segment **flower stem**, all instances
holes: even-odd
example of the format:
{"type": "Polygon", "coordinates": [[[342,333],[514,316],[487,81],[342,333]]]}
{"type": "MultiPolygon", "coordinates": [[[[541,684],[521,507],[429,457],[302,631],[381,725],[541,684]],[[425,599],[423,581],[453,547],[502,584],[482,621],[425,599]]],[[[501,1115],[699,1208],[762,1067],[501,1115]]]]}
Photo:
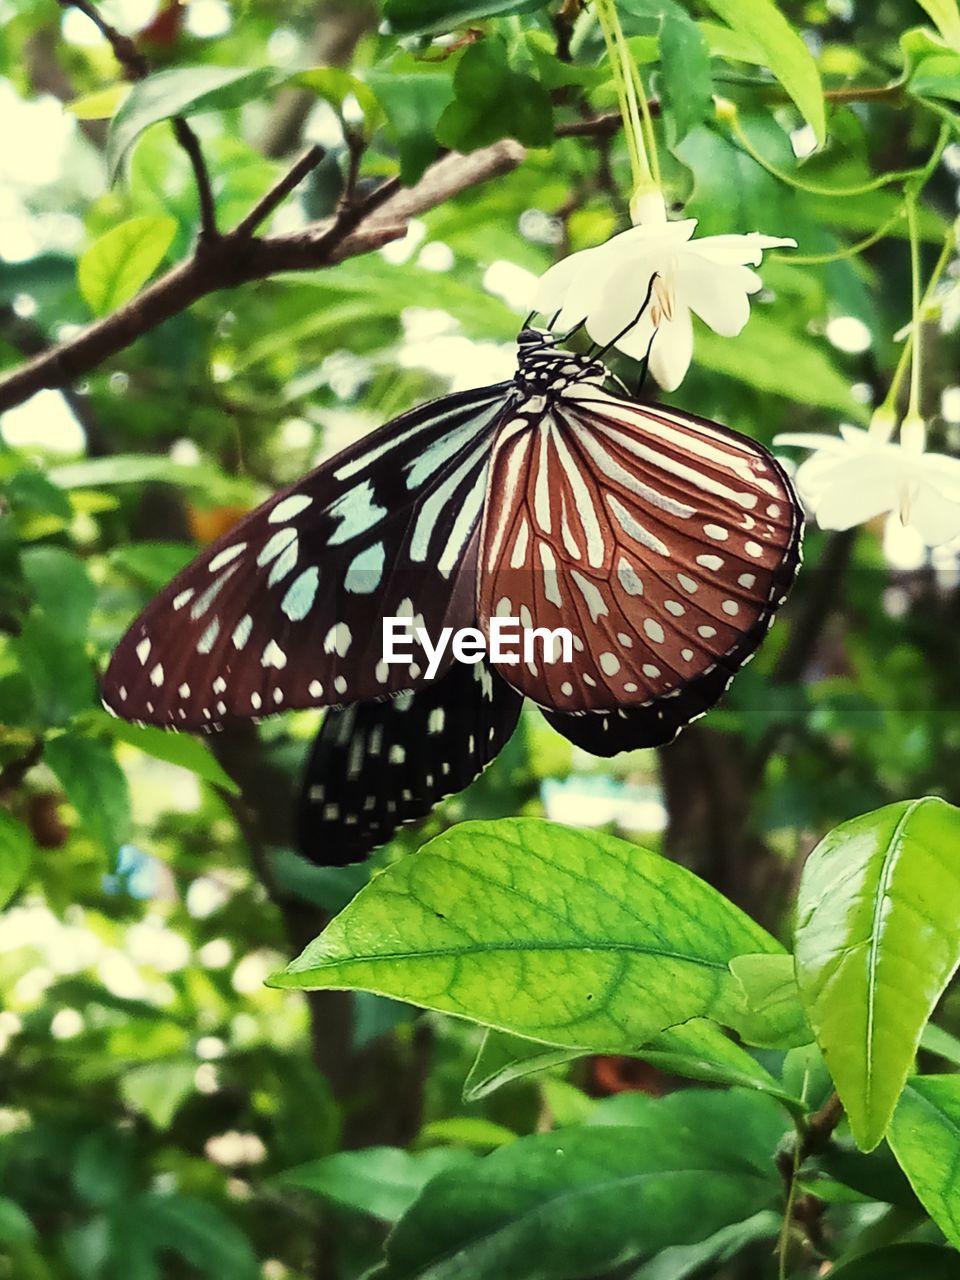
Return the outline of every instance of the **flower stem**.
{"type": "Polygon", "coordinates": [[[905,210],[901,205],[878,229],[854,244],[830,253],[809,255],[787,254],[776,252],[770,254],[771,260],[784,261],[799,266],[824,265],[839,261],[850,259],[860,254],[885,237],[890,231],[905,215],[905,210]]]}
{"type": "Polygon", "coordinates": [[[594,8],[605,43],[625,132],[630,160],[635,195],[659,188],[660,174],[651,114],[640,76],[622,30],[617,12],[615,0],[594,0],[594,8]]]}
{"type": "MultiPolygon", "coordinates": [[[[878,412],[895,415],[898,399],[907,368],[912,365],[914,353],[915,339],[923,314],[927,310],[939,281],[953,254],[956,244],[956,234],[952,225],[945,235],[943,247],[932,272],[923,295],[914,307],[914,318],[908,333],[889,387],[888,393],[878,412]]],[[[911,413],[913,408],[913,397],[911,393],[911,413]]]]}
{"type": "Polygon", "coordinates": [[[911,187],[906,194],[906,208],[910,242],[912,319],[911,331],[912,341],[911,374],[910,390],[907,417],[914,420],[920,417],[923,341],[920,288],[920,251],[917,218],[917,192],[911,187]]]}
{"type": "Polygon", "coordinates": [[[847,187],[834,187],[805,181],[790,174],[772,164],[753,144],[740,122],[739,114],[734,104],[728,103],[723,105],[722,117],[728,120],[732,131],[743,149],[757,163],[770,174],[791,187],[813,195],[837,198],[852,197],[868,193],[894,183],[918,180],[923,185],[939,162],[950,133],[949,126],[945,124],[941,127],[936,146],[930,158],[923,167],[908,170],[894,171],[880,175],[863,183],[847,187]]]}

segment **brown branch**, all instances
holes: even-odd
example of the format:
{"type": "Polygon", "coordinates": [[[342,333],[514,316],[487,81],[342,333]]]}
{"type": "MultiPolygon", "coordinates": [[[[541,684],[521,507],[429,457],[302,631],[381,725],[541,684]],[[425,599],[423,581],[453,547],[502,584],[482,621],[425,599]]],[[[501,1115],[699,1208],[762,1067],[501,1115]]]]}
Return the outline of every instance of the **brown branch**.
{"type": "Polygon", "coordinates": [[[269,190],[265,194],[235,228],[233,234],[242,237],[250,236],[322,160],[325,153],[322,147],[313,145],[298,159],[287,173],[269,190]]]}
{"type": "Polygon", "coordinates": [[[201,222],[199,240],[201,245],[205,247],[219,236],[216,219],[215,207],[209,175],[197,135],[185,119],[179,116],[173,118],[171,122],[176,139],[189,158],[193,170],[199,201],[201,222]]]}
{"type": "MultiPolygon", "coordinates": [[[[176,115],[171,122],[176,139],[189,158],[194,173],[199,199],[201,223],[199,240],[205,246],[218,237],[214,202],[209,175],[197,136],[184,117],[176,115]]],[[[123,34],[105,20],[94,5],[87,0],[57,0],[63,10],[74,8],[83,13],[97,28],[109,44],[125,78],[132,83],[144,80],[150,73],[150,63],[131,38],[123,34]]]]}
{"type": "Polygon", "coordinates": [[[0,413],[16,406],[43,388],[59,389],[88,374],[148,332],[211,293],[281,273],[318,270],[375,249],[404,235],[408,219],[439,205],[470,188],[515,168],[525,156],[525,149],[513,141],[503,141],[467,156],[452,154],[434,164],[415,187],[400,190],[398,180],[388,180],[363,201],[331,219],[294,234],[261,238],[233,231],[220,236],[199,253],[177,265],[122,308],[34,358],[0,382],[0,413]]]}

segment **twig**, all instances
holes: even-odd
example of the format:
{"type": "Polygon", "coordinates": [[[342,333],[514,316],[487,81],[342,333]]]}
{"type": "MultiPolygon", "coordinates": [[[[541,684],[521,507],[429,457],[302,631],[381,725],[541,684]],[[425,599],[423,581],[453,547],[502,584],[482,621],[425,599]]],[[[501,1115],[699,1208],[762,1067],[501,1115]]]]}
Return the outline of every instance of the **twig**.
{"type": "Polygon", "coordinates": [[[325,153],[323,148],[317,145],[313,145],[301,155],[288,172],[269,190],[265,194],[234,229],[233,234],[239,237],[245,237],[251,235],[322,160],[325,153]]]}
{"type": "MultiPolygon", "coordinates": [[[[193,129],[182,116],[175,116],[171,122],[176,139],[189,158],[194,174],[198,192],[201,221],[199,241],[205,247],[218,237],[215,209],[210,180],[198,138],[193,129]]],[[[105,20],[93,4],[86,0],[57,0],[63,10],[74,8],[83,13],[97,28],[110,45],[112,51],[123,72],[124,78],[131,82],[141,81],[149,75],[150,63],[131,38],[123,34],[105,20]]]]}
{"type": "Polygon", "coordinates": [[[197,135],[184,118],[177,116],[172,121],[173,131],[178,142],[189,158],[193,170],[198,193],[201,222],[199,240],[201,246],[206,247],[219,236],[215,207],[210,180],[197,135]]]}
{"type": "Polygon", "coordinates": [[[520,144],[506,139],[467,156],[451,154],[433,165],[414,188],[401,189],[398,180],[390,179],[338,217],[310,226],[298,233],[262,238],[235,231],[222,234],[203,251],[177,265],[125,306],[19,367],[0,383],[0,413],[10,409],[44,388],[59,389],[87,375],[152,329],[211,293],[285,272],[317,270],[373,250],[404,235],[408,220],[471,188],[516,168],[527,154],[520,144]]]}

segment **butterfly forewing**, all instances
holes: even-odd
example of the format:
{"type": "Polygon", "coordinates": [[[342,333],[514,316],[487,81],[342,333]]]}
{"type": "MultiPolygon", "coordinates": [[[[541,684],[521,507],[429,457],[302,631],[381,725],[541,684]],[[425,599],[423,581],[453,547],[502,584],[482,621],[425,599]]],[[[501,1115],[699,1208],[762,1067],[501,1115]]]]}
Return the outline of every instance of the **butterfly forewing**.
{"type": "Polygon", "coordinates": [[[140,615],[117,647],[104,681],[104,703],[123,717],[181,729],[205,728],[231,716],[258,716],[291,708],[343,704],[384,697],[422,681],[428,663],[415,644],[407,665],[383,663],[383,617],[407,617],[434,636],[445,626],[462,627],[474,622],[476,547],[493,435],[513,387],[504,384],[446,397],[396,419],[360,441],[254,511],[191,563],[140,615]]]}
{"type": "Polygon", "coordinates": [[[298,819],[298,843],[306,856],[325,865],[341,865],[355,861],[390,838],[398,826],[426,815],[438,800],[465,788],[502,749],[516,725],[523,699],[483,663],[472,666],[457,664],[441,679],[385,702],[357,705],[327,713],[313,747],[304,776],[298,819]]]}
{"type": "Polygon", "coordinates": [[[759,642],[790,585],[799,560],[800,514],[788,480],[769,453],[755,442],[710,422],[660,406],[641,406],[609,395],[595,386],[580,385],[561,395],[526,429],[506,420],[495,445],[480,550],[480,619],[487,628],[495,615],[518,617],[524,627],[567,628],[574,634],[571,661],[564,661],[556,642],[551,663],[537,650],[530,660],[497,667],[513,687],[555,711],[592,711],[651,706],[660,710],[667,699],[680,700],[676,709],[657,720],[684,723],[709,707],[759,642]]]}

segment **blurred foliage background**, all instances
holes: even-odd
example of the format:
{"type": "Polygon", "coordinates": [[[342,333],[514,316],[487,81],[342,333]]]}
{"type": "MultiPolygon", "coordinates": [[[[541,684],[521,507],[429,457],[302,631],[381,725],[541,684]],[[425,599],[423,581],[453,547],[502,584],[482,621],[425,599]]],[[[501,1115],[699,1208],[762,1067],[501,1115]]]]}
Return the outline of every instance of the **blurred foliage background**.
{"type": "MultiPolygon", "coordinates": [[[[361,866],[334,871],[308,866],[290,848],[289,815],[315,716],[294,714],[197,742],[111,721],[99,708],[95,675],[131,618],[172,573],[251,505],[385,419],[437,393],[508,377],[530,281],[561,254],[596,243],[626,225],[627,154],[615,127],[552,139],[554,128],[612,111],[616,102],[597,30],[568,24],[574,5],[446,3],[435,41],[428,5],[390,0],[385,12],[350,0],[112,2],[101,12],[137,40],[156,68],[279,68],[243,101],[196,117],[221,227],[235,224],[311,141],[325,147],[325,159],[273,218],[274,231],[294,231],[335,211],[354,138],[363,138],[360,190],[397,171],[414,183],[443,143],[468,150],[516,133],[528,149],[522,165],[412,220],[405,238],[328,270],[285,275],[205,297],[63,391],[42,391],[0,418],[0,840],[15,895],[0,923],[0,1274],[17,1278],[356,1277],[376,1262],[383,1234],[431,1170],[587,1114],[606,1093],[667,1087],[654,1071],[598,1058],[466,1103],[461,1089],[480,1040],[477,1029],[368,995],[290,995],[261,985],[380,867],[462,818],[538,814],[619,833],[681,861],[782,935],[802,857],[831,824],[892,800],[929,791],[960,802],[960,726],[956,716],[957,550],[929,553],[879,528],[808,536],[805,567],[782,620],[720,708],[666,749],[595,761],[556,736],[529,704],[512,743],[479,782],[361,866]],[[305,1189],[285,1172],[340,1150],[374,1146],[427,1152],[412,1166],[393,1151],[374,1170],[375,1189],[345,1177],[305,1189]],[[322,77],[310,88],[283,82],[308,66],[345,66],[373,95],[322,77]]],[[[753,50],[706,6],[622,0],[621,19],[655,96],[668,196],[706,234],[759,230],[798,239],[798,254],[770,254],[751,324],[735,343],[698,328],[694,368],[671,401],[769,442],[777,432],[862,423],[883,396],[909,310],[909,261],[898,188],[889,185],[843,200],[786,186],[752,159],[711,103],[711,92],[736,101],[750,145],[774,166],[829,188],[926,163],[941,127],[936,100],[903,89],[903,33],[926,20],[913,0],[792,0],[781,5],[816,56],[828,92],[829,142],[815,154],[811,130],[753,50]],[[880,229],[886,234],[857,256],[812,263],[880,229]]],[[[145,131],[116,185],[105,180],[107,121],[89,95],[117,95],[118,69],[109,47],[85,16],[46,0],[0,0],[0,375],[123,299],[122,282],[78,283],[78,262],[116,225],[141,217],[159,245],[153,267],[180,261],[195,241],[199,209],[189,162],[165,124],[145,131]]],[[[959,288],[952,277],[934,338],[924,407],[936,445],[949,452],[960,444],[959,288]]],[[[921,227],[929,267],[957,210],[960,142],[950,142],[925,191],[921,227]]],[[[764,1275],[770,1240],[724,1275],[764,1275]]]]}

